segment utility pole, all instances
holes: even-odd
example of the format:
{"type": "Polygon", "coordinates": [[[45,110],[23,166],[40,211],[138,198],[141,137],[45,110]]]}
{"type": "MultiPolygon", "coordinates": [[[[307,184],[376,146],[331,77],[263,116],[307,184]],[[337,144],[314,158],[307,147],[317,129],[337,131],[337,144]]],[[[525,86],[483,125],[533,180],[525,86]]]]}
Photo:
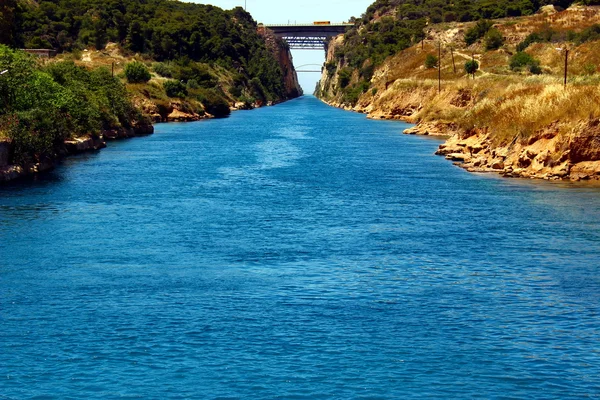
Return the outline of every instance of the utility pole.
{"type": "Polygon", "coordinates": [[[438,42],[438,93],[441,93],[441,42],[438,42]]]}
{"type": "MultiPolygon", "coordinates": [[[[474,56],[474,52],[472,52],[472,62],[474,66],[475,61],[474,56]]],[[[474,67],[473,69],[474,71],[472,75],[473,75],[473,80],[475,80],[475,73],[476,71],[474,67]]]]}
{"type": "Polygon", "coordinates": [[[564,88],[566,89],[567,84],[568,68],[568,56],[569,52],[568,48],[565,48],[565,54],[564,73],[564,88]]]}
{"type": "Polygon", "coordinates": [[[114,72],[115,64],[113,60],[112,65],[112,76],[114,79],[114,72]]]}
{"type": "Polygon", "coordinates": [[[456,70],[455,59],[453,53],[453,47],[450,47],[451,55],[452,59],[453,67],[454,74],[456,74],[456,70]]]}

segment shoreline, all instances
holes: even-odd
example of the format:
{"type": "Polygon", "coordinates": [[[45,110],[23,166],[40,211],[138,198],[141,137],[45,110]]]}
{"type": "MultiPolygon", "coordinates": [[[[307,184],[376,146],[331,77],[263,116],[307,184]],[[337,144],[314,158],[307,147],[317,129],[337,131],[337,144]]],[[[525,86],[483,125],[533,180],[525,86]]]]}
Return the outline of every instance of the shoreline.
{"type": "MultiPolygon", "coordinates": [[[[176,118],[165,121],[153,121],[151,125],[145,125],[128,129],[124,128],[120,129],[104,130],[97,135],[84,135],[65,140],[64,144],[57,151],[54,157],[48,157],[41,159],[35,163],[30,163],[22,165],[16,164],[8,164],[11,144],[8,140],[0,141],[0,186],[6,183],[12,182],[24,179],[33,178],[40,174],[51,171],[57,167],[65,158],[76,155],[100,150],[107,147],[107,142],[148,136],[154,134],[156,124],[197,122],[203,120],[214,119],[214,117],[203,117],[199,118],[176,118]]],[[[242,111],[251,111],[260,108],[274,106],[293,99],[284,100],[263,105],[255,105],[251,108],[242,108],[232,107],[231,112],[242,111]]]]}
{"type": "Polygon", "coordinates": [[[507,145],[501,146],[493,146],[493,138],[488,132],[488,128],[479,128],[466,132],[451,122],[433,121],[421,122],[412,120],[411,115],[417,109],[411,108],[394,115],[387,115],[383,113],[374,114],[366,108],[344,106],[318,98],[324,103],[330,106],[367,115],[368,119],[398,121],[415,125],[404,130],[402,134],[438,137],[443,140],[435,154],[444,157],[455,165],[473,173],[494,173],[506,178],[537,179],[551,181],[600,181],[600,139],[600,118],[582,122],[572,128],[574,132],[582,134],[571,137],[565,137],[559,133],[559,121],[555,121],[547,127],[539,130],[525,143],[518,142],[517,138],[507,145]]]}

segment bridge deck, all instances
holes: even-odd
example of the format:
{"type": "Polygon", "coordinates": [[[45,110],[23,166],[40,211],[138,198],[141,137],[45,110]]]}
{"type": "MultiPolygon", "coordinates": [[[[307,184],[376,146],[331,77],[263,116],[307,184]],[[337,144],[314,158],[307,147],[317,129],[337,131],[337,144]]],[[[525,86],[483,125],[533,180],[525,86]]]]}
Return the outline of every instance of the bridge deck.
{"type": "Polygon", "coordinates": [[[264,27],[273,31],[276,36],[285,40],[292,49],[326,49],[327,44],[332,37],[343,33],[354,24],[344,23],[335,23],[333,24],[265,24],[264,27]]]}

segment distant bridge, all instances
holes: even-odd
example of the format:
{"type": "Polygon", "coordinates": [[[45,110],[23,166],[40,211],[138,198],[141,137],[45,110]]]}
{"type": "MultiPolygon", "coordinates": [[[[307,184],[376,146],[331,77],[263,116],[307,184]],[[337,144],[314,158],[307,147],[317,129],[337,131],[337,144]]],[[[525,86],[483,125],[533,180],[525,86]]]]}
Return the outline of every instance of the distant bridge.
{"type": "Polygon", "coordinates": [[[265,24],[264,26],[273,32],[278,37],[285,40],[289,45],[291,49],[322,49],[327,50],[327,46],[332,37],[345,33],[347,29],[354,25],[349,23],[333,23],[325,22],[317,22],[310,24],[285,24],[281,25],[273,24],[265,24]]]}
{"type": "Polygon", "coordinates": [[[306,64],[296,67],[296,72],[303,73],[322,73],[322,64],[306,64]],[[307,67],[310,67],[314,69],[303,69],[307,67]]]}

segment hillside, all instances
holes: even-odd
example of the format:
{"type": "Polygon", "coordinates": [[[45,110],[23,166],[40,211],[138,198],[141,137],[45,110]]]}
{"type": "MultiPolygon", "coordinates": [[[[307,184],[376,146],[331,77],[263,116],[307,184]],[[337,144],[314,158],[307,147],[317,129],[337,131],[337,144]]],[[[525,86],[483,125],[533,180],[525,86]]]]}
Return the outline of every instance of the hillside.
{"type": "Polygon", "coordinates": [[[252,108],[281,102],[302,94],[287,45],[266,32],[259,32],[256,22],[240,7],[227,11],[217,7],[169,0],[6,0],[0,6],[0,45],[0,63],[0,71],[9,70],[0,81],[3,106],[0,111],[0,181],[49,168],[65,154],[104,146],[104,140],[150,132],[151,122],[186,121],[228,116],[231,110],[252,108]],[[50,60],[40,60],[15,50],[15,48],[49,48],[58,50],[59,56],[50,60]]]}
{"type": "MultiPolygon", "coordinates": [[[[536,14],[466,22],[424,22],[420,36],[413,35],[411,39],[382,60],[368,57],[369,41],[352,44],[355,35],[363,35],[370,29],[380,33],[383,26],[397,20],[399,13],[397,7],[382,15],[384,8],[370,9],[367,20],[358,21],[354,30],[337,38],[331,45],[321,81],[315,93],[328,103],[368,114],[372,118],[399,119],[418,124],[409,133],[448,135],[452,137],[438,152],[472,171],[494,171],[510,176],[556,179],[600,179],[600,141],[596,135],[600,109],[599,105],[600,27],[600,10],[593,6],[571,6],[565,10],[559,7],[541,5],[536,14]],[[565,54],[564,49],[568,49],[568,86],[563,88],[565,54]],[[472,76],[466,72],[466,64],[475,64],[476,73],[472,76]],[[354,54],[367,54],[363,61],[353,62],[354,54]]],[[[402,18],[401,23],[418,23],[402,18]]]]}

